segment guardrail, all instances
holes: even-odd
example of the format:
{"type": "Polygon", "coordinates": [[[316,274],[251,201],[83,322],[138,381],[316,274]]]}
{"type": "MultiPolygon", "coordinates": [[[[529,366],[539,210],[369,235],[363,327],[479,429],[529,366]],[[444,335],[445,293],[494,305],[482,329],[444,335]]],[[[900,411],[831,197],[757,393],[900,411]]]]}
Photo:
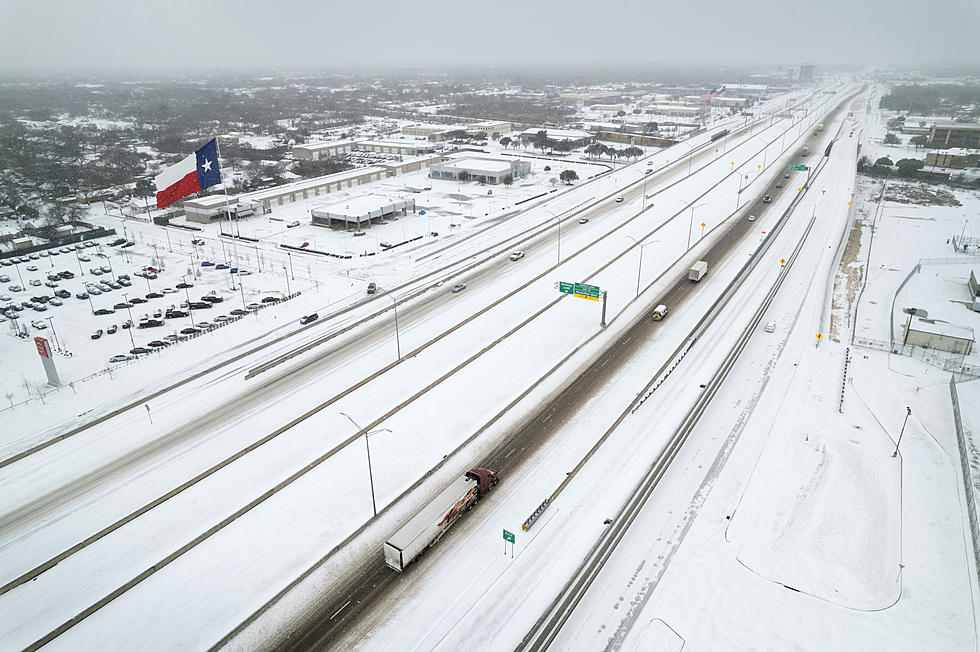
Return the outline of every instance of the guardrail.
{"type": "Polygon", "coordinates": [[[957,440],[968,513],[974,557],[974,569],[976,573],[978,585],[980,585],[980,514],[978,514],[976,501],[977,487],[980,487],[980,478],[974,479],[969,453],[970,447],[966,441],[966,437],[961,417],[961,413],[955,379],[952,375],[949,384],[957,440]]]}

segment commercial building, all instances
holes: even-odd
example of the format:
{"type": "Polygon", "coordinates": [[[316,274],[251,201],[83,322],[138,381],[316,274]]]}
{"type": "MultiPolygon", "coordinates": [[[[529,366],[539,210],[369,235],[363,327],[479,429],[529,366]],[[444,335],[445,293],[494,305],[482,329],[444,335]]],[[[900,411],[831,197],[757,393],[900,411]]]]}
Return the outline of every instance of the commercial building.
{"type": "Polygon", "coordinates": [[[357,141],[351,140],[338,140],[306,144],[293,146],[291,150],[295,159],[298,160],[315,161],[320,159],[337,157],[350,152],[358,145],[357,141]]]}
{"type": "Polygon", "coordinates": [[[527,175],[530,171],[530,164],[519,159],[508,160],[487,158],[465,158],[446,161],[432,166],[430,176],[435,179],[444,179],[458,181],[475,181],[483,183],[495,184],[503,182],[508,176],[513,180],[527,175]]]}
{"type": "Polygon", "coordinates": [[[980,152],[967,150],[962,148],[954,148],[954,149],[930,151],[926,154],[925,165],[932,166],[960,169],[976,167],[980,164],[980,152]]]}
{"type": "Polygon", "coordinates": [[[975,340],[973,329],[968,327],[955,325],[944,322],[922,318],[917,316],[911,316],[905,325],[904,344],[949,352],[964,355],[970,355],[975,340]]]}
{"type": "Polygon", "coordinates": [[[942,123],[932,125],[929,136],[929,146],[944,148],[951,147],[980,148],[980,124],[942,123]]]}
{"type": "Polygon", "coordinates": [[[764,84],[724,84],[724,95],[730,97],[758,97],[766,94],[769,87],[764,84]]]}
{"type": "Polygon", "coordinates": [[[394,217],[400,214],[405,215],[410,211],[415,212],[415,198],[396,198],[375,194],[367,194],[331,204],[315,206],[311,212],[313,224],[324,227],[349,229],[353,228],[358,231],[369,226],[374,222],[382,221],[389,217],[394,217]]]}
{"type": "Polygon", "coordinates": [[[800,66],[799,77],[799,81],[804,82],[813,81],[814,77],[814,65],[805,63],[800,66]]]}
{"type": "Polygon", "coordinates": [[[502,121],[481,121],[473,123],[467,125],[465,130],[469,133],[481,133],[489,136],[494,133],[506,134],[513,130],[510,122],[502,121]]]}
{"type": "Polygon", "coordinates": [[[424,154],[430,154],[436,150],[436,144],[429,142],[405,141],[363,141],[356,143],[354,150],[393,154],[407,156],[416,156],[424,154]]]}
{"type": "Polygon", "coordinates": [[[589,107],[587,107],[594,111],[605,112],[617,112],[626,110],[625,104],[620,103],[616,104],[594,104],[589,107]]]}
{"type": "Polygon", "coordinates": [[[434,165],[442,162],[442,156],[438,154],[432,155],[424,155],[416,157],[402,158],[402,160],[393,162],[383,161],[376,163],[377,167],[383,168],[387,172],[387,176],[392,176],[429,169],[434,165]]]}
{"type": "Polygon", "coordinates": [[[518,135],[522,143],[526,144],[532,141],[536,136],[539,131],[545,131],[548,138],[561,142],[564,141],[570,141],[574,147],[578,147],[588,145],[593,141],[594,137],[590,132],[582,130],[560,129],[545,128],[531,128],[523,131],[518,135]]]}
{"type": "Polygon", "coordinates": [[[447,135],[455,129],[444,125],[413,125],[403,127],[402,132],[404,135],[424,138],[430,142],[441,142],[447,139],[447,135]]]}
{"type": "Polygon", "coordinates": [[[661,115],[675,117],[686,117],[699,118],[708,116],[710,113],[710,108],[706,105],[699,105],[699,106],[680,104],[655,104],[644,107],[644,113],[652,115],[661,115]]]}

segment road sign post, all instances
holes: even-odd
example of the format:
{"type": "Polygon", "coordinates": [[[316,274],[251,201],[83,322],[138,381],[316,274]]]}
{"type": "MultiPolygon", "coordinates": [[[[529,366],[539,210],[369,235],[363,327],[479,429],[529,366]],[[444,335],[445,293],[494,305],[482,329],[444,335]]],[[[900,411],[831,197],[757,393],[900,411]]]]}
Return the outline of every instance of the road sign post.
{"type": "Polygon", "coordinates": [[[504,555],[506,555],[507,543],[511,543],[511,556],[513,559],[513,548],[516,541],[516,537],[515,534],[503,529],[504,551],[504,555]]]}

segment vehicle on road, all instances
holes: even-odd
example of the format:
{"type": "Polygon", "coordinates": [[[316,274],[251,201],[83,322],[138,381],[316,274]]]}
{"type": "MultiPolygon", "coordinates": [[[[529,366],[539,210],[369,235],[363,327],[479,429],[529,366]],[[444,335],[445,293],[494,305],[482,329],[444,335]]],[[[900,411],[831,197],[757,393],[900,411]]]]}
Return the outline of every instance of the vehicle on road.
{"type": "Polygon", "coordinates": [[[584,217],[579,220],[579,224],[585,224],[589,222],[589,218],[584,217]]]}
{"type": "Polygon", "coordinates": [[[298,246],[300,247],[298,248],[304,248],[309,247],[310,243],[308,242],[304,242],[298,246]]]}
{"type": "Polygon", "coordinates": [[[620,196],[615,199],[616,203],[621,203],[624,201],[624,197],[620,196]]]}
{"type": "Polygon", "coordinates": [[[217,263],[219,264],[215,265],[215,269],[220,270],[222,270],[229,269],[229,265],[222,263],[217,263]]]}
{"type": "MultiPolygon", "coordinates": [[[[194,287],[193,283],[183,282],[179,283],[175,286],[175,287],[179,289],[188,289],[194,287]]],[[[166,289],[163,291],[166,292],[166,289]]]]}
{"type": "Polygon", "coordinates": [[[386,541],[383,546],[385,562],[392,569],[401,572],[427,549],[439,540],[463,513],[474,507],[499,481],[497,472],[489,469],[481,468],[474,468],[448,486],[411,518],[386,541]]]}
{"type": "Polygon", "coordinates": [[[113,356],[109,359],[109,363],[118,363],[128,361],[133,359],[133,355],[118,354],[113,356]]]}
{"type": "Polygon", "coordinates": [[[300,222],[298,221],[293,221],[286,224],[287,229],[288,228],[292,228],[300,226],[300,222]]]}
{"type": "Polygon", "coordinates": [[[750,222],[754,222],[756,218],[757,217],[753,214],[749,214],[746,219],[750,222]]]}
{"type": "Polygon", "coordinates": [[[209,302],[213,304],[218,303],[223,303],[223,298],[219,296],[215,295],[207,295],[202,297],[201,296],[201,301],[209,302]]]}
{"type": "Polygon", "coordinates": [[[768,322],[767,322],[764,328],[765,332],[769,333],[773,333],[776,329],[776,322],[772,321],[768,322]]]}
{"type": "Polygon", "coordinates": [[[205,241],[204,240],[199,238],[191,239],[191,243],[194,245],[204,245],[205,241]]]}
{"type": "Polygon", "coordinates": [[[457,293],[465,289],[466,287],[465,283],[457,283],[452,287],[451,292],[453,293],[457,293]]]}
{"type": "Polygon", "coordinates": [[[521,250],[511,252],[510,259],[512,261],[516,261],[521,259],[525,256],[525,252],[521,250]]]}
{"type": "Polygon", "coordinates": [[[708,265],[706,261],[701,260],[693,264],[689,269],[687,279],[693,281],[698,282],[704,278],[708,270],[708,265]]]}
{"type": "Polygon", "coordinates": [[[784,179],[788,179],[790,178],[790,174],[787,172],[788,173],[784,173],[784,179]]]}
{"type": "Polygon", "coordinates": [[[651,316],[654,321],[660,321],[664,319],[668,313],[668,309],[666,305],[660,304],[653,311],[651,316]]]}
{"type": "Polygon", "coordinates": [[[212,267],[216,264],[210,261],[202,261],[200,265],[202,267],[212,267]]]}
{"type": "Polygon", "coordinates": [[[308,315],[304,316],[300,319],[300,324],[308,324],[313,322],[318,319],[318,313],[313,313],[308,315]]]}
{"type": "Polygon", "coordinates": [[[771,203],[772,199],[772,196],[770,195],[765,195],[763,199],[763,203],[771,203]]]}
{"type": "Polygon", "coordinates": [[[367,294],[375,294],[377,290],[377,286],[375,282],[370,282],[367,287],[367,294]]]}

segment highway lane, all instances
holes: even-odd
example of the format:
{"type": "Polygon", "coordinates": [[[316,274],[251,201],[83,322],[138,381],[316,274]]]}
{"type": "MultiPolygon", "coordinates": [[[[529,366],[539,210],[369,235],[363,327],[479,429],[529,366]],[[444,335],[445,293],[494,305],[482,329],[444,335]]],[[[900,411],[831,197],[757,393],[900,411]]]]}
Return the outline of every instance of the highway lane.
{"type": "MultiPolygon", "coordinates": [[[[669,325],[670,321],[660,322],[645,319],[638,322],[618,339],[605,353],[552,401],[543,407],[528,424],[512,436],[480,464],[501,470],[502,477],[549,442],[576,408],[584,404],[595,389],[619,373],[657,329],[669,325]]],[[[280,649],[330,649],[347,635],[360,614],[377,609],[384,601],[387,588],[400,578],[380,562],[380,556],[364,560],[357,570],[357,575],[338,590],[327,606],[310,619],[311,623],[307,629],[295,633],[280,649]]],[[[717,264],[737,243],[754,234],[754,223],[744,219],[732,222],[724,235],[702,258],[717,264]]],[[[681,310],[700,286],[684,279],[684,270],[674,270],[678,277],[670,290],[650,303],[649,308],[664,300],[675,310],[681,310]]],[[[743,209],[746,214],[753,213],[761,220],[773,204],[763,203],[761,198],[743,209]]],[[[657,377],[665,370],[674,355],[665,355],[662,367],[652,377],[657,377]]],[[[779,192],[787,192],[787,183],[779,192]]]]}

